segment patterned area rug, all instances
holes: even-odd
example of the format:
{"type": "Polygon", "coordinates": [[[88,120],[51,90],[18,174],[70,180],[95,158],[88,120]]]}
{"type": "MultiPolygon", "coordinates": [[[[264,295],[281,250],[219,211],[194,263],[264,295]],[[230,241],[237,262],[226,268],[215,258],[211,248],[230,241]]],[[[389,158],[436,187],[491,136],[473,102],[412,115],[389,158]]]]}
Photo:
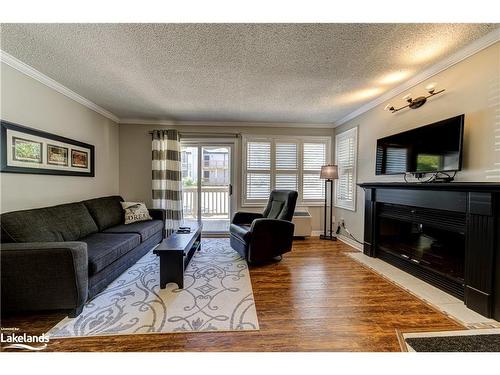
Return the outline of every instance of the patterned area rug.
{"type": "Polygon", "coordinates": [[[159,289],[159,258],[150,251],[133,266],[113,282],[102,292],[86,304],[82,313],[76,318],[65,318],[47,333],[52,338],[80,337],[106,335],[206,331],[225,331],[258,330],[259,328],[249,273],[246,262],[230,247],[228,239],[202,239],[202,250],[195,254],[185,272],[184,289],[177,289],[176,284],[168,284],[166,289],[159,289]]]}

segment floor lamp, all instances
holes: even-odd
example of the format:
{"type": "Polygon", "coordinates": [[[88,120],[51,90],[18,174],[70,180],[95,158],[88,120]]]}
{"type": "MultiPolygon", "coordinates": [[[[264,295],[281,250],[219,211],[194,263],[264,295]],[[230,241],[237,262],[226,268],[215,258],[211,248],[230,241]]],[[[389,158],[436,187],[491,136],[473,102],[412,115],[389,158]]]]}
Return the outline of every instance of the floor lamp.
{"type": "Polygon", "coordinates": [[[333,234],[333,180],[338,178],[338,169],[337,165],[326,165],[321,167],[320,178],[325,180],[325,191],[324,214],[324,231],[323,235],[320,235],[320,239],[327,240],[334,240],[338,239],[333,234]],[[330,229],[327,235],[327,202],[328,182],[330,185],[330,229]]]}

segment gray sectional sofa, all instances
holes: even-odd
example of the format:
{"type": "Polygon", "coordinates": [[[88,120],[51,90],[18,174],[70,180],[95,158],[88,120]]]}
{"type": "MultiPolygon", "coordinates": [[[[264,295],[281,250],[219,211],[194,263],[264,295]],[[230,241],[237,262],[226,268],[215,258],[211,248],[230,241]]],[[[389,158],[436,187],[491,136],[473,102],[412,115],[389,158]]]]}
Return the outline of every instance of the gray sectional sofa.
{"type": "Polygon", "coordinates": [[[60,309],[69,310],[72,317],[79,315],[85,302],[100,292],[113,280],[131,266],[165,237],[165,210],[157,209],[148,210],[153,220],[125,225],[123,211],[120,202],[124,200],[118,196],[111,196],[50,207],[5,213],[0,216],[1,232],[1,313],[60,309]]]}

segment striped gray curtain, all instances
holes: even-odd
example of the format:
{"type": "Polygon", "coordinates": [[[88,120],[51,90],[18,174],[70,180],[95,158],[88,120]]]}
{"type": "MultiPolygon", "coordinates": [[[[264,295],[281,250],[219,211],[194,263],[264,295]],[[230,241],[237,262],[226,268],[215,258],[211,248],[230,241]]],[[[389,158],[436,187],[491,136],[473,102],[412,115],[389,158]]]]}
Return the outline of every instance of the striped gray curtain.
{"type": "Polygon", "coordinates": [[[169,235],[179,227],[182,222],[182,198],[181,157],[179,135],[177,130],[168,129],[170,130],[157,130],[153,131],[152,147],[152,190],[153,208],[161,208],[166,210],[166,227],[167,235],[169,235]]]}

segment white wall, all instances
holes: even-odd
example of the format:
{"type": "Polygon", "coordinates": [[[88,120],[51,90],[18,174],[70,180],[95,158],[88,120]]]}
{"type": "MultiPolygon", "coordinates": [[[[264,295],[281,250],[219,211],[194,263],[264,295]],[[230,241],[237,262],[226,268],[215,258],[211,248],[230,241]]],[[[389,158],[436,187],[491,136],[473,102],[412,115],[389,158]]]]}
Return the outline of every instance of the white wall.
{"type": "Polygon", "coordinates": [[[95,177],[82,177],[27,174],[1,173],[1,203],[0,212],[48,206],[119,193],[119,157],[118,140],[119,136],[118,125],[110,120],[3,63],[1,63],[1,90],[0,113],[3,120],[95,145],[95,177]]]}
{"type": "MultiPolygon", "coordinates": [[[[235,123],[233,127],[220,127],[204,125],[200,126],[173,125],[169,126],[159,125],[120,124],[120,193],[126,200],[141,201],[151,204],[151,136],[149,132],[154,129],[175,128],[181,132],[197,132],[207,134],[233,133],[267,135],[278,135],[283,134],[290,135],[333,136],[333,128],[312,128],[306,124],[301,128],[289,127],[253,127],[240,123],[235,123]]],[[[241,174],[242,170],[241,153],[241,148],[238,141],[235,150],[235,174],[237,210],[254,211],[261,212],[264,207],[241,207],[241,174]]],[[[312,217],[312,224],[313,230],[322,230],[323,212],[322,206],[308,207],[312,217]]]]}
{"type": "MultiPolygon", "coordinates": [[[[466,59],[407,91],[414,95],[425,94],[424,87],[430,82],[438,82],[438,88],[446,88],[444,93],[432,98],[422,107],[416,110],[408,109],[393,114],[383,109],[386,104],[403,105],[402,94],[370,110],[334,130],[336,134],[358,125],[358,159],[357,182],[382,181],[402,181],[402,176],[375,176],[375,163],[376,140],[385,136],[465,113],[464,149],[463,170],[457,174],[456,181],[500,181],[500,146],[494,142],[500,142],[500,42],[488,48],[466,59]]],[[[337,208],[335,212],[337,219],[344,218],[348,229],[359,239],[363,240],[364,200],[364,191],[357,187],[357,203],[355,212],[337,208]]]]}

